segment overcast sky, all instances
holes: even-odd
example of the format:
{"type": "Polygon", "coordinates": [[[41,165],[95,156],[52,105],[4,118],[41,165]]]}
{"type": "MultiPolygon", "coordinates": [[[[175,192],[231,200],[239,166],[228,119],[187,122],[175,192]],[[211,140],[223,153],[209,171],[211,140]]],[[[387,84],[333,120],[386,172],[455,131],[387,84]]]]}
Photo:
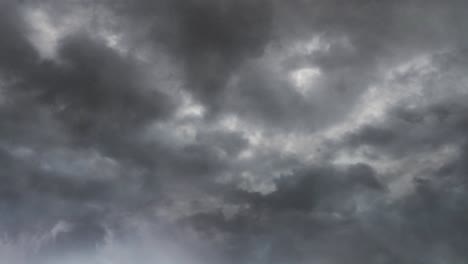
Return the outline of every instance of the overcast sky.
{"type": "Polygon", "coordinates": [[[456,264],[468,261],[468,3],[462,0],[130,0],[0,0],[0,263],[17,264],[405,264],[456,264]]]}

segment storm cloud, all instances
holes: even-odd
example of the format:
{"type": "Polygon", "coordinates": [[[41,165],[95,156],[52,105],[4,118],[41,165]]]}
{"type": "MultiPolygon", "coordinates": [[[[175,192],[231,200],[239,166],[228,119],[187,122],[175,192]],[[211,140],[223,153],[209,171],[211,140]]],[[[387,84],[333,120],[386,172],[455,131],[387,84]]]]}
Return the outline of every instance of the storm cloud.
{"type": "Polygon", "coordinates": [[[183,263],[323,263],[330,264],[353,263],[465,263],[468,258],[467,200],[468,148],[468,42],[464,29],[468,23],[467,4],[463,1],[291,0],[147,0],[69,0],[5,0],[0,2],[0,233],[0,259],[11,264],[49,263],[183,263]]]}

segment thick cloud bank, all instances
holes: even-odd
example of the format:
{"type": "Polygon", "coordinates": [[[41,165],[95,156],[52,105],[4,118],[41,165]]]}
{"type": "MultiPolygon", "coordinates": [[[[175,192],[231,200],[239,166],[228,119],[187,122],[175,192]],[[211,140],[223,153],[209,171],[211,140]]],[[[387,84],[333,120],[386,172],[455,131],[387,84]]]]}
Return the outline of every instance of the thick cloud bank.
{"type": "Polygon", "coordinates": [[[416,264],[466,263],[468,259],[468,42],[468,5],[466,1],[398,0],[394,1],[342,0],[1,0],[0,13],[0,263],[19,264],[123,264],[136,263],[207,264],[261,263],[378,264],[416,264]]]}

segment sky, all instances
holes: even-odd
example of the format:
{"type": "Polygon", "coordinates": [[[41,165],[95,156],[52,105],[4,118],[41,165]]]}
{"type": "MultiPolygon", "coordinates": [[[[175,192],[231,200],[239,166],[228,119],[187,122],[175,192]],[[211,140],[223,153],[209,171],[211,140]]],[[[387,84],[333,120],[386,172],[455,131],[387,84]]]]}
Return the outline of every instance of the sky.
{"type": "Polygon", "coordinates": [[[468,2],[460,0],[345,0],[0,0],[0,263],[17,264],[417,264],[455,264],[468,262],[468,38],[468,2]]]}

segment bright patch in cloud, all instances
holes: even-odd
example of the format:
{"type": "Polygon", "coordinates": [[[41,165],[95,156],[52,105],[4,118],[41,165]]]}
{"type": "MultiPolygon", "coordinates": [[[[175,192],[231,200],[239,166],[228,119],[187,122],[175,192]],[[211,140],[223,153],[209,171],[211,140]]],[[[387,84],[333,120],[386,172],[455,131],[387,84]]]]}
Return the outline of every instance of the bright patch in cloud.
{"type": "Polygon", "coordinates": [[[290,73],[290,77],[296,89],[300,94],[305,95],[313,89],[313,85],[315,80],[321,75],[321,71],[317,68],[301,68],[301,69],[293,71],[294,72],[290,73]]]}
{"type": "Polygon", "coordinates": [[[60,34],[59,29],[52,24],[47,14],[43,11],[39,9],[36,9],[26,12],[26,19],[29,23],[32,29],[32,32],[30,36],[30,41],[35,47],[38,51],[40,55],[44,58],[50,59],[55,57],[56,49],[60,34]]]}

